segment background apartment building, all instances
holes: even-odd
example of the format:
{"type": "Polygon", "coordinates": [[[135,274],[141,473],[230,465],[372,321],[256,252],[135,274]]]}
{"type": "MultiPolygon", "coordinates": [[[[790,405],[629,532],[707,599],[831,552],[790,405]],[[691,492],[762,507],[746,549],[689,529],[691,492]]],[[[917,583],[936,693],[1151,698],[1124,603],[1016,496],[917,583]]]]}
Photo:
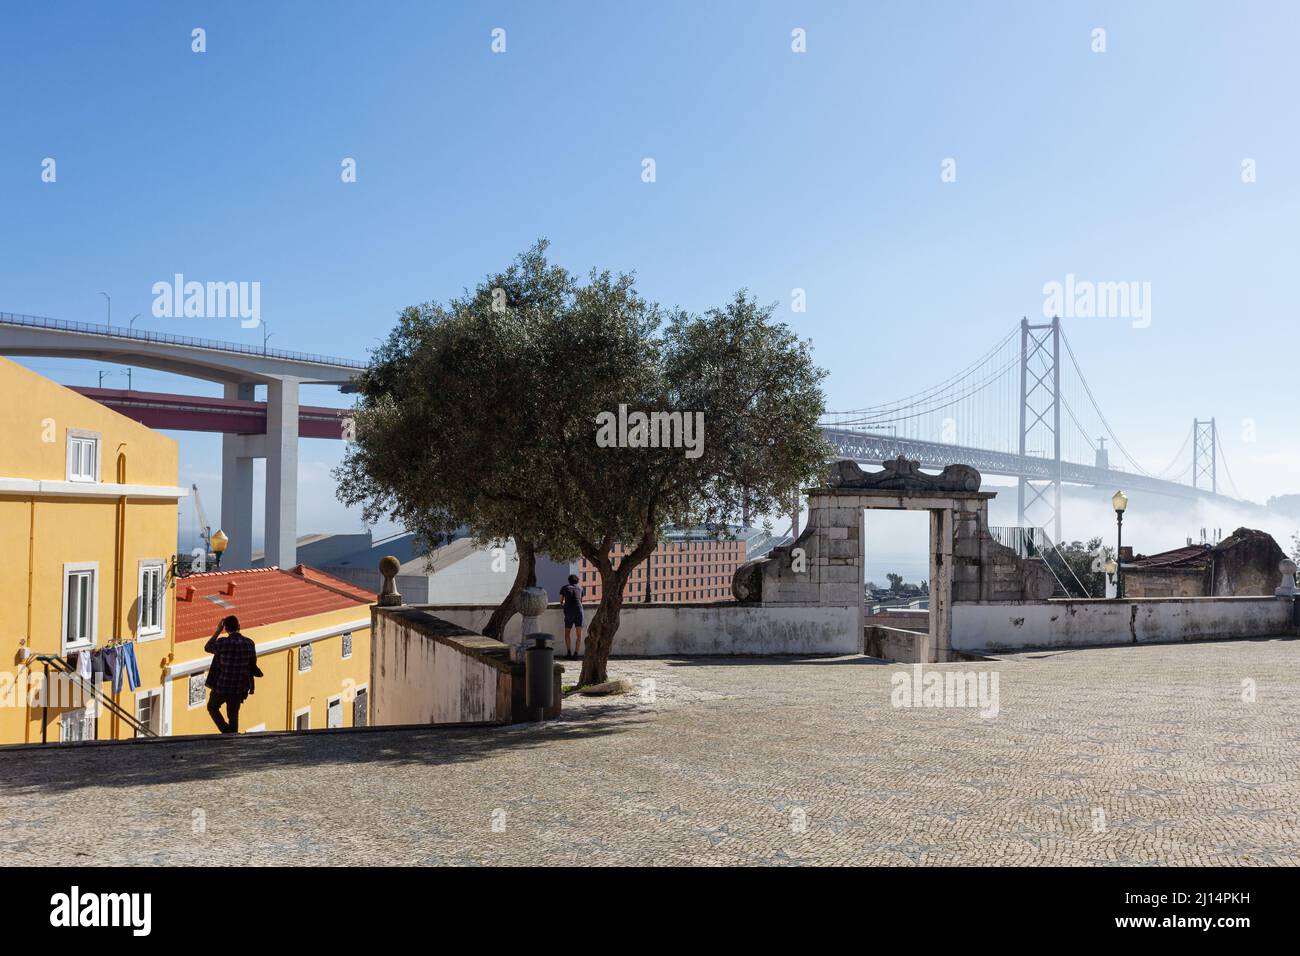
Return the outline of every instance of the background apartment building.
{"type": "MultiPolygon", "coordinates": [[[[763,554],[782,541],[761,529],[735,526],[720,530],[704,529],[670,529],[647,559],[632,571],[624,590],[624,601],[643,603],[649,590],[649,603],[703,603],[733,600],[730,588],[733,574],[740,565],[763,554]]],[[[578,573],[584,603],[597,603],[603,591],[598,570],[584,558],[573,564],[571,573],[578,573]]],[[[616,543],[611,555],[616,568],[631,549],[616,543]]],[[[552,594],[552,601],[557,598],[558,588],[552,594]]],[[[539,569],[539,585],[543,575],[539,569]]]]}

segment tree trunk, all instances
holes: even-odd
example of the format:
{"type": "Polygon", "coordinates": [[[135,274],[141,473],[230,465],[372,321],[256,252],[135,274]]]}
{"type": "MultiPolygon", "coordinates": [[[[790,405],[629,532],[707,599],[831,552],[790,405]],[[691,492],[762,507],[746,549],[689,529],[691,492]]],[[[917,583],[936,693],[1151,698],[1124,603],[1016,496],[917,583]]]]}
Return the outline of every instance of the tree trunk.
{"type": "Polygon", "coordinates": [[[618,629],[623,598],[622,590],[626,579],[616,571],[607,576],[602,571],[602,593],[601,600],[587,630],[585,648],[579,686],[586,686],[605,682],[608,678],[607,665],[614,637],[618,629]]]}
{"type": "Polygon", "coordinates": [[[483,631],[484,635],[500,641],[505,628],[518,609],[517,605],[518,597],[523,588],[536,585],[536,558],[534,546],[529,542],[517,542],[517,550],[519,561],[518,569],[510,590],[502,602],[494,611],[483,631]]]}
{"type": "Polygon", "coordinates": [[[607,664],[620,621],[620,614],[624,601],[624,590],[634,570],[645,561],[658,544],[654,526],[652,522],[635,549],[629,554],[623,555],[616,569],[609,559],[610,539],[606,538],[599,549],[590,546],[585,555],[600,573],[602,588],[601,600],[586,633],[586,647],[578,687],[601,683],[608,681],[607,664]]]}

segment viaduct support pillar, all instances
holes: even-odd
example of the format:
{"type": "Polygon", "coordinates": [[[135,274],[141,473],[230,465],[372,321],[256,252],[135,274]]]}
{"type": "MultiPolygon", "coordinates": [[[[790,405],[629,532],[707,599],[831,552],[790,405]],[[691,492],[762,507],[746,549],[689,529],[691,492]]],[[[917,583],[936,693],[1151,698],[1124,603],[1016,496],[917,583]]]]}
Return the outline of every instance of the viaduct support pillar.
{"type": "MultiPolygon", "coordinates": [[[[244,436],[226,433],[222,438],[222,487],[220,524],[213,528],[214,533],[219,527],[229,538],[228,548],[222,560],[222,566],[234,569],[250,567],[252,553],[253,517],[253,458],[247,455],[244,436]]],[[[255,386],[251,383],[225,384],[224,397],[228,399],[253,400],[255,386]]]]}
{"type": "Polygon", "coordinates": [[[266,479],[265,508],[265,566],[293,567],[296,563],[296,528],[298,463],[299,383],[296,379],[281,379],[267,385],[266,479]]]}

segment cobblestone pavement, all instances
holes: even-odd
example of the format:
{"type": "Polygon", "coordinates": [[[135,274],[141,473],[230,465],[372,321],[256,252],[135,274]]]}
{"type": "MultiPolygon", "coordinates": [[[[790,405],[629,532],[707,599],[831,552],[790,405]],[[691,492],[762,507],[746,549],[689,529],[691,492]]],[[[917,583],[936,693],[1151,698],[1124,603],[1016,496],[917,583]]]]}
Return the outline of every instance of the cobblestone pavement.
{"type": "Polygon", "coordinates": [[[0,755],[0,849],[6,864],[350,864],[1286,864],[1300,863],[1300,641],[1276,640],[1117,648],[1025,655],[927,670],[997,674],[997,716],[969,708],[894,707],[893,675],[911,670],[861,657],[614,661],[611,675],[631,678],[639,692],[617,699],[568,699],[564,720],[516,728],[319,733],[14,752],[0,755]]]}

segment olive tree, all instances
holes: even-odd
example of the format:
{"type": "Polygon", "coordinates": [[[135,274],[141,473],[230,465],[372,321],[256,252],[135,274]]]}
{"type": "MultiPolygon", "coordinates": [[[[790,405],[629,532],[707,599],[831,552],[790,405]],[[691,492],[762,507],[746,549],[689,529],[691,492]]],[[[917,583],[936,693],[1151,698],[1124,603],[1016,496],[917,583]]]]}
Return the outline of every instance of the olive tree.
{"type": "MultiPolygon", "coordinates": [[[[356,443],[340,469],[340,496],[365,505],[369,518],[387,513],[420,530],[467,525],[483,540],[510,535],[524,547],[562,559],[581,554],[602,580],[601,599],[589,625],[580,685],[604,682],[629,578],[654,550],[668,525],[706,526],[723,536],[746,515],[783,512],[799,485],[814,479],[831,453],[817,426],[825,404],[810,347],[744,291],[700,316],[665,310],[638,295],[633,275],[593,271],[583,283],[547,261],[541,241],[509,268],[445,307],[429,305],[408,309],[362,381],[356,443]],[[613,557],[616,543],[625,546],[620,560],[613,557]]],[[[493,618],[497,637],[512,607],[516,586],[493,618]]]]}

